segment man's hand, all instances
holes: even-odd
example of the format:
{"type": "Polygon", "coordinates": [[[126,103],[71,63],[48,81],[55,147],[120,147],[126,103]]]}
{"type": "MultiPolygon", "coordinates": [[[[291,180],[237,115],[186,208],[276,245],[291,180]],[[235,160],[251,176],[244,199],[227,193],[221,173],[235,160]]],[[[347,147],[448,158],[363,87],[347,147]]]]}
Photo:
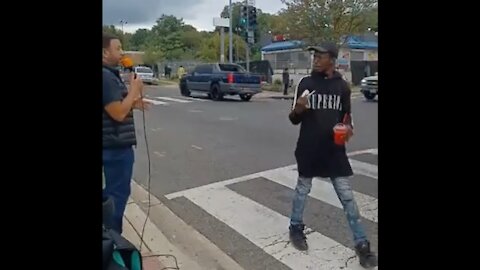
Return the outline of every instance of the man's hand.
{"type": "Polygon", "coordinates": [[[136,109],[143,111],[145,110],[149,110],[149,109],[152,104],[150,101],[148,101],[141,99],[139,99],[135,101],[133,105],[133,108],[136,109]]]}
{"type": "Polygon", "coordinates": [[[144,85],[142,80],[138,75],[135,79],[135,73],[131,72],[129,82],[130,80],[130,90],[134,92],[135,97],[139,96],[143,96],[143,91],[144,85]]]}
{"type": "Polygon", "coordinates": [[[307,110],[308,101],[307,97],[299,97],[297,101],[294,109],[295,111],[295,113],[299,114],[307,110]]]}

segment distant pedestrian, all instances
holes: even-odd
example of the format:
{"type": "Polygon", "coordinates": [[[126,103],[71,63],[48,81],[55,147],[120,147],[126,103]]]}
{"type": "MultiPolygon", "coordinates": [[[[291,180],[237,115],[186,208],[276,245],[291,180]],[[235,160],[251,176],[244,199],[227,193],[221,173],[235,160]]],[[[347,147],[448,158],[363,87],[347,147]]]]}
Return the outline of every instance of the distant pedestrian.
{"type": "Polygon", "coordinates": [[[289,72],[288,68],[285,68],[282,74],[282,79],[284,87],[284,89],[283,94],[286,95],[288,94],[288,90],[290,82],[289,72]]]}

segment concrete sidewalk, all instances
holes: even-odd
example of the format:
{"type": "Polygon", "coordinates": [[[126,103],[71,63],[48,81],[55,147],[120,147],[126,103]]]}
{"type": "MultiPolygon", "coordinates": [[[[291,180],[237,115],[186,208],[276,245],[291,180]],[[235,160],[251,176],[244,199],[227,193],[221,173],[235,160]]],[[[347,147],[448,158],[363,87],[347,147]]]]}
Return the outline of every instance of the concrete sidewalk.
{"type": "MultiPolygon", "coordinates": [[[[140,250],[140,245],[141,237],[140,239],[141,232],[143,225],[141,218],[145,218],[147,216],[141,214],[137,205],[135,205],[133,201],[129,200],[126,210],[123,223],[123,236],[135,245],[140,250]]],[[[151,256],[156,255],[147,244],[144,239],[141,252],[143,260],[143,265],[145,270],[155,270],[162,269],[166,267],[162,261],[165,260],[164,258],[151,256]]],[[[174,266],[176,264],[168,264],[174,266]]],[[[147,231],[147,228],[144,230],[147,231]]],[[[152,229],[149,225],[150,229],[152,229]]],[[[147,225],[148,227],[148,220],[147,225]]]]}
{"type": "Polygon", "coordinates": [[[144,258],[144,270],[177,269],[214,270],[219,269],[244,270],[237,263],[197,231],[187,224],[177,216],[166,206],[162,202],[152,195],[150,197],[150,207],[149,216],[147,220],[148,205],[148,191],[132,180],[131,195],[127,205],[124,217],[124,223],[123,236],[133,243],[138,249],[140,246],[140,236],[146,219],[146,224],[143,236],[143,241],[141,253],[144,258]]]}

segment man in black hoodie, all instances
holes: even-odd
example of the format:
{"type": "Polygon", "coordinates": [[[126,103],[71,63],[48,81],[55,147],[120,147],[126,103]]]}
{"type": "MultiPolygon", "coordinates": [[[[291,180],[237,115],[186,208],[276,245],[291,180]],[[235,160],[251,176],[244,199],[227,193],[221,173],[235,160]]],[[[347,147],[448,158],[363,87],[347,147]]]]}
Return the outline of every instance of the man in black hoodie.
{"type": "Polygon", "coordinates": [[[353,124],[351,114],[350,89],[347,82],[343,80],[341,74],[335,71],[335,62],[338,55],[338,50],[334,44],[326,44],[322,46],[308,48],[314,52],[314,63],[311,75],[302,78],[298,84],[294,94],[293,108],[289,115],[290,122],[295,125],[301,124],[300,133],[295,153],[299,175],[295,191],[289,231],[292,244],[299,250],[307,250],[308,246],[304,232],[303,215],[306,199],[312,187],[312,179],[315,177],[330,178],[339,199],[342,204],[354,238],[356,252],[360,259],[360,264],[364,267],[374,267],[377,263],[376,255],[370,251],[370,245],[360,220],[360,214],[351,189],[348,177],[354,175],[347,156],[345,145],[338,145],[334,143],[334,134],[333,129],[336,124],[342,122],[347,125],[348,131],[345,140],[347,141],[353,134],[353,124]]]}

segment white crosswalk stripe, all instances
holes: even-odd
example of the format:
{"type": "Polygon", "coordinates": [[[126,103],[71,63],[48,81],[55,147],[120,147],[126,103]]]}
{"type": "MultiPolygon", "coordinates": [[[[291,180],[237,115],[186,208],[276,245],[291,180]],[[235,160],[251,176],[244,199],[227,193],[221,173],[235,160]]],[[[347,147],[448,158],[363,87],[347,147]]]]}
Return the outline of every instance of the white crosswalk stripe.
{"type": "Polygon", "coordinates": [[[160,97],[153,97],[156,99],[169,101],[181,103],[191,103],[192,101],[190,100],[186,100],[177,98],[167,97],[162,97],[158,96],[160,97]]]}
{"type": "Polygon", "coordinates": [[[142,99],[153,104],[154,105],[168,105],[168,103],[166,102],[156,100],[148,98],[144,98],[142,99]]]}
{"type": "MultiPolygon", "coordinates": [[[[301,252],[295,249],[289,242],[288,230],[289,218],[252,199],[237,192],[227,186],[234,184],[244,182],[261,177],[267,180],[288,188],[294,191],[297,180],[296,164],[288,166],[214,183],[177,192],[166,195],[167,199],[171,200],[180,197],[186,198],[215,218],[222,222],[268,254],[285,265],[293,269],[342,269],[346,270],[363,269],[358,262],[354,250],[341,244],[331,236],[329,237],[311,229],[308,235],[308,241],[310,248],[308,252],[301,252]]],[[[309,196],[319,201],[343,210],[342,206],[331,183],[327,181],[315,180],[309,196]]],[[[378,199],[354,190],[354,194],[361,216],[374,224],[378,224],[378,199]]],[[[369,154],[377,155],[377,149],[370,149],[350,154],[352,168],[356,175],[362,175],[367,177],[375,183],[378,179],[378,169],[376,165],[356,160],[354,155],[369,154]]],[[[338,219],[345,219],[345,216],[339,216],[338,219]]]]}
{"type": "Polygon", "coordinates": [[[173,104],[186,104],[194,102],[204,102],[209,100],[207,100],[198,98],[186,97],[177,97],[157,96],[150,96],[148,95],[143,99],[150,102],[154,105],[160,105],[167,106],[173,104]]]}

